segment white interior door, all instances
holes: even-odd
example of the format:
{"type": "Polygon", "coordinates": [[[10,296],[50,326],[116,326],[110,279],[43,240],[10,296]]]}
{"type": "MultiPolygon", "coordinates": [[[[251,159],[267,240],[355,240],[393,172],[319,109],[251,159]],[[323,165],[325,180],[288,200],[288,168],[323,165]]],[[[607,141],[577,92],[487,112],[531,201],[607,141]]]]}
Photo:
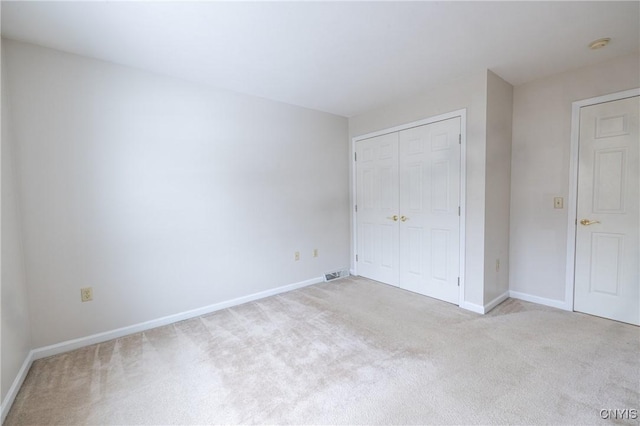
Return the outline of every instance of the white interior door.
{"type": "Polygon", "coordinates": [[[578,184],[574,310],[633,324],[640,325],[640,282],[639,267],[640,261],[639,238],[640,217],[639,138],[639,96],[626,99],[583,107],[580,112],[578,184]]]}
{"type": "Polygon", "coordinates": [[[398,193],[398,132],[356,142],[357,170],[357,240],[358,274],[387,284],[398,285],[399,246],[398,193]]]}
{"type": "Polygon", "coordinates": [[[400,287],[442,300],[457,304],[459,297],[459,231],[460,165],[460,117],[445,120],[405,130],[399,133],[400,209],[400,287]]]}

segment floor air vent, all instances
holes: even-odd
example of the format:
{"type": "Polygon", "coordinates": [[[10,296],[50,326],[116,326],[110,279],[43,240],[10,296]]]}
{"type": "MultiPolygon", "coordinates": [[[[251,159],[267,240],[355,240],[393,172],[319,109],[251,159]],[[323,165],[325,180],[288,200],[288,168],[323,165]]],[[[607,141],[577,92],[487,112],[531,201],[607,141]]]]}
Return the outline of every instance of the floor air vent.
{"type": "Polygon", "coordinates": [[[344,271],[338,271],[324,274],[325,280],[325,282],[331,281],[339,278],[348,276],[349,274],[350,273],[346,270],[342,270],[344,271]]]}

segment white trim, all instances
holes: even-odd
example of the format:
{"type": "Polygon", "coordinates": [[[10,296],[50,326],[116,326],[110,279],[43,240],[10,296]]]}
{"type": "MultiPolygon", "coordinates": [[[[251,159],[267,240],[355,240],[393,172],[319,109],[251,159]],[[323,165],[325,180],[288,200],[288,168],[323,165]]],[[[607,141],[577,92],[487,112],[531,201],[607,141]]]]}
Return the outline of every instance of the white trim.
{"type": "Polygon", "coordinates": [[[577,212],[578,170],[579,137],[580,121],[580,111],[582,107],[619,100],[636,96],[640,96],[640,88],[639,88],[572,102],[572,109],[571,134],[569,189],[567,218],[568,222],[567,231],[567,245],[566,268],[565,291],[565,300],[561,309],[573,311],[574,305],[575,261],[576,228],[577,212]]]}
{"type": "Polygon", "coordinates": [[[509,298],[509,291],[505,291],[505,292],[494,299],[488,303],[484,305],[484,314],[488,313],[490,311],[503,302],[509,298]]]}
{"type": "Polygon", "coordinates": [[[0,425],[3,423],[24,381],[33,361],[66,352],[83,347],[166,325],[207,314],[213,312],[297,289],[319,283],[324,282],[324,277],[318,277],[307,280],[279,287],[196,309],[117,329],[67,341],[31,350],[25,360],[0,407],[0,425]]]}
{"type": "Polygon", "coordinates": [[[352,275],[357,276],[357,262],[355,262],[355,257],[357,249],[357,220],[355,209],[357,198],[357,166],[354,160],[354,154],[356,151],[356,142],[363,140],[420,126],[457,117],[460,117],[461,147],[460,155],[461,159],[460,168],[460,194],[459,245],[459,272],[460,282],[458,306],[476,312],[475,307],[483,308],[478,305],[470,304],[464,302],[464,296],[465,270],[466,260],[465,256],[466,250],[466,200],[466,136],[467,134],[466,121],[467,109],[461,109],[438,115],[424,119],[369,133],[359,136],[353,137],[351,141],[352,180],[351,191],[352,203],[351,207],[352,227],[352,267],[350,271],[352,275]],[[465,306],[472,306],[475,308],[468,308],[465,306]]]}
{"type": "Polygon", "coordinates": [[[488,303],[483,305],[479,305],[469,302],[461,302],[460,307],[466,310],[483,315],[489,312],[497,306],[504,301],[509,298],[509,292],[507,291],[497,297],[488,303]]]}
{"type": "Polygon", "coordinates": [[[356,213],[357,195],[357,162],[355,157],[356,151],[355,138],[352,138],[351,147],[351,188],[350,194],[351,200],[351,210],[350,212],[352,224],[351,232],[352,244],[352,249],[350,254],[351,258],[351,266],[350,271],[352,275],[357,276],[357,264],[356,260],[357,250],[357,217],[356,213]]]}
{"type": "Polygon", "coordinates": [[[420,120],[403,124],[393,127],[372,132],[360,136],[352,137],[352,145],[355,147],[354,143],[358,141],[405,130],[412,128],[430,124],[435,122],[442,121],[457,117],[466,117],[466,108],[430,117],[420,120]]]}
{"type": "Polygon", "coordinates": [[[479,314],[483,315],[485,313],[484,311],[484,307],[480,305],[474,304],[470,302],[463,301],[459,306],[463,309],[479,314]]]}
{"type": "Polygon", "coordinates": [[[466,140],[467,133],[466,120],[466,109],[458,110],[461,121],[461,126],[460,130],[461,134],[460,169],[460,193],[459,200],[460,206],[459,229],[459,275],[460,279],[459,290],[459,307],[465,299],[465,289],[466,251],[466,140]]]}
{"type": "Polygon", "coordinates": [[[0,425],[4,422],[17,395],[26,377],[33,362],[34,358],[33,359],[34,352],[30,351],[24,361],[20,369],[0,407],[0,425]]]}
{"type": "Polygon", "coordinates": [[[572,311],[572,307],[564,301],[560,300],[549,299],[537,296],[519,292],[515,291],[509,291],[509,297],[521,300],[551,307],[563,310],[572,311]]]}
{"type": "Polygon", "coordinates": [[[319,283],[324,282],[324,277],[318,277],[312,279],[271,289],[196,309],[148,321],[133,325],[80,338],[74,339],[51,345],[35,349],[32,352],[34,361],[35,360],[59,354],[90,345],[107,341],[135,333],[151,329],[207,314],[220,310],[304,287],[319,283]]]}

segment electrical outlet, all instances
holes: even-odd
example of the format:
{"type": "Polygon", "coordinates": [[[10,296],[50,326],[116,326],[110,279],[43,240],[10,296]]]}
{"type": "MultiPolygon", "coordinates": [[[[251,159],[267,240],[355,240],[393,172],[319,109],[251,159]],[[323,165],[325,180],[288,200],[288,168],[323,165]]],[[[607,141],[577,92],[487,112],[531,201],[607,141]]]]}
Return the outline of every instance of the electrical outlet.
{"type": "Polygon", "coordinates": [[[84,287],[86,288],[81,288],[81,301],[84,302],[92,301],[93,299],[93,292],[92,287],[84,287]]]}
{"type": "Polygon", "coordinates": [[[314,259],[316,257],[318,257],[318,250],[317,248],[313,250],[313,255],[314,259]]]}
{"type": "Polygon", "coordinates": [[[294,259],[295,261],[299,261],[300,259],[300,255],[299,251],[296,251],[294,254],[294,259]]]}

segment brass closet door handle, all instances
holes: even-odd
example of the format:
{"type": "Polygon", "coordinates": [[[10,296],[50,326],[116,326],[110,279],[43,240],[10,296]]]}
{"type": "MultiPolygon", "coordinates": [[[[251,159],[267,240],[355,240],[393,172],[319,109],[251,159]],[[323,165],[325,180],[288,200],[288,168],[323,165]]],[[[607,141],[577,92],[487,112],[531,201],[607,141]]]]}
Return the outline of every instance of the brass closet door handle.
{"type": "Polygon", "coordinates": [[[403,216],[400,217],[400,219],[402,222],[406,222],[408,219],[407,217],[403,215],[403,216]]]}
{"type": "Polygon", "coordinates": [[[588,219],[582,219],[579,223],[585,226],[586,226],[594,224],[601,223],[600,221],[592,221],[588,219]]]}
{"type": "Polygon", "coordinates": [[[390,217],[387,217],[387,219],[392,220],[395,222],[398,221],[398,215],[394,215],[390,217]]]}

